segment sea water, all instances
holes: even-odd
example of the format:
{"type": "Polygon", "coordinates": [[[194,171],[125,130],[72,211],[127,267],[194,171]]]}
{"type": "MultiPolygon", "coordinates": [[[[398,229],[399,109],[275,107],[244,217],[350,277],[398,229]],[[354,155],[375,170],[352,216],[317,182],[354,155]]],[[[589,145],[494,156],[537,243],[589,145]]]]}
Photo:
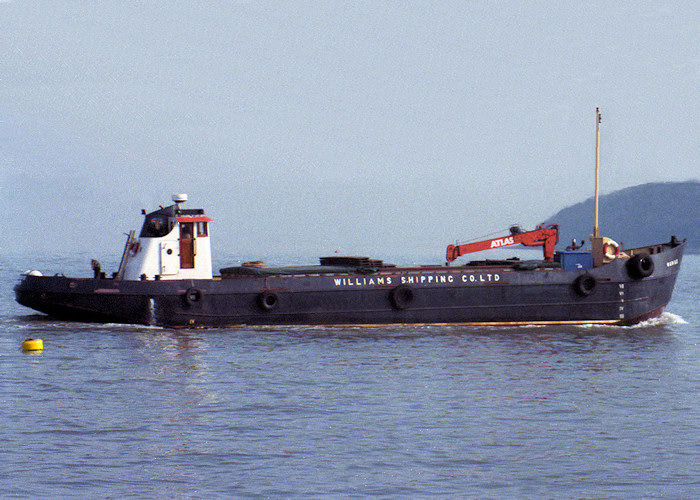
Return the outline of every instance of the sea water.
{"type": "Polygon", "coordinates": [[[4,256],[0,257],[0,446],[0,497],[197,498],[207,497],[336,498],[375,496],[387,498],[691,498],[700,496],[700,313],[698,309],[700,256],[685,256],[672,301],[662,317],[634,327],[536,327],[263,328],[179,330],[123,325],[95,325],[56,321],[16,304],[12,288],[24,269],[90,276],[89,257],[4,256]],[[21,342],[30,337],[44,339],[44,351],[34,354],[22,352],[21,342]]]}

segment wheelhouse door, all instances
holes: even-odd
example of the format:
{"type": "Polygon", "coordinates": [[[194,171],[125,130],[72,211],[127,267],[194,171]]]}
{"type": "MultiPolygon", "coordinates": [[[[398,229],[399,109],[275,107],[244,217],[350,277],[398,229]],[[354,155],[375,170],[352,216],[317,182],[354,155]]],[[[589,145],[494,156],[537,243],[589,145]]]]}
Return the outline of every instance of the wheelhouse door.
{"type": "Polygon", "coordinates": [[[195,251],[194,228],[194,223],[188,222],[190,223],[180,223],[180,269],[193,269],[195,266],[195,251]]]}

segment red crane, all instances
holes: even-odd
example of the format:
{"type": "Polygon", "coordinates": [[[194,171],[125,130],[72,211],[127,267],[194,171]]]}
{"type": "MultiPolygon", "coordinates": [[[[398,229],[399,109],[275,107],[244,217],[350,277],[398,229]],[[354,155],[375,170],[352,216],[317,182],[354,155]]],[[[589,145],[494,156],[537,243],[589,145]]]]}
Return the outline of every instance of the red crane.
{"type": "Polygon", "coordinates": [[[446,253],[446,258],[448,263],[453,261],[460,256],[470,253],[517,244],[522,244],[526,246],[543,246],[544,261],[552,262],[553,260],[555,246],[558,241],[558,224],[552,224],[548,225],[540,224],[535,230],[523,232],[519,227],[515,226],[511,227],[511,234],[508,236],[459,245],[448,245],[446,253]]]}

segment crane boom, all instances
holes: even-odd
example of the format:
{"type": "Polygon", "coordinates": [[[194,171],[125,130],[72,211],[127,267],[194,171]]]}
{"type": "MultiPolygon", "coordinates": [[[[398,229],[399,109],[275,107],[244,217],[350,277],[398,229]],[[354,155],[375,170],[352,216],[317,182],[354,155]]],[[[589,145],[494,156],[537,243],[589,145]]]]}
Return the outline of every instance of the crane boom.
{"type": "Polygon", "coordinates": [[[446,253],[446,258],[448,263],[453,261],[460,256],[470,253],[518,244],[526,246],[543,246],[544,260],[549,262],[553,261],[554,251],[555,246],[558,241],[558,224],[552,224],[548,225],[540,224],[535,230],[524,232],[512,229],[511,235],[497,238],[459,245],[448,245],[446,253]]]}

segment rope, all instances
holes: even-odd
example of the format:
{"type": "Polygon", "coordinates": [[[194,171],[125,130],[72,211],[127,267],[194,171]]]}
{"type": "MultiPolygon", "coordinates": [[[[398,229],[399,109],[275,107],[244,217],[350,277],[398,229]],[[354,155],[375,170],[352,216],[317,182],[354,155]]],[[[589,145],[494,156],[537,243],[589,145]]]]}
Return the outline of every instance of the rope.
{"type": "Polygon", "coordinates": [[[510,236],[510,228],[515,226],[522,227],[522,224],[511,224],[508,228],[490,233],[482,236],[476,237],[472,239],[463,241],[457,239],[456,246],[467,244],[484,240],[492,238],[496,236],[502,235],[505,233],[510,236]]]}

